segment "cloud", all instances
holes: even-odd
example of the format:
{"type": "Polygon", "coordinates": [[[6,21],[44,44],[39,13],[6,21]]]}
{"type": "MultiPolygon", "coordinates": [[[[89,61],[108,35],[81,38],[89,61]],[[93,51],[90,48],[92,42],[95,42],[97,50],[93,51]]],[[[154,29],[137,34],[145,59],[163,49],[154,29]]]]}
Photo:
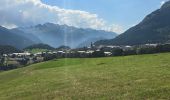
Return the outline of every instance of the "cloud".
{"type": "Polygon", "coordinates": [[[112,31],[113,32],[117,32],[119,34],[123,33],[124,31],[122,26],[114,24],[113,24],[111,25],[110,25],[106,27],[105,28],[104,30],[112,31]]]}
{"type": "Polygon", "coordinates": [[[162,6],[168,1],[170,0],[163,0],[165,1],[161,1],[160,4],[162,6]]]}
{"type": "Polygon", "coordinates": [[[162,7],[163,3],[164,5],[166,1],[161,1],[160,3],[162,7]]]}
{"type": "Polygon", "coordinates": [[[106,30],[110,31],[119,32],[123,31],[122,27],[121,27],[117,25],[108,25],[108,24],[104,19],[100,18],[99,18],[97,14],[93,14],[85,11],[76,10],[72,10],[60,8],[56,6],[53,6],[45,4],[39,0],[0,0],[0,14],[1,18],[0,21],[0,25],[8,27],[27,26],[41,24],[45,24],[43,23],[49,22],[57,24],[65,24],[71,26],[79,27],[84,28],[90,28],[102,30],[106,30]]]}

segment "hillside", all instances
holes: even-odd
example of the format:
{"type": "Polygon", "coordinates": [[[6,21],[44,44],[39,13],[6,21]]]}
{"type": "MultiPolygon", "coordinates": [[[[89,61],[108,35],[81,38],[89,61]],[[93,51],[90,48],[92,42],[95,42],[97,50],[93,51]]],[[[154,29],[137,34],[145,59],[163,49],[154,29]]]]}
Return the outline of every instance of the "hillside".
{"type": "Polygon", "coordinates": [[[16,33],[12,31],[0,26],[0,45],[10,45],[20,49],[30,45],[35,43],[30,39],[16,33]]]}
{"type": "Polygon", "coordinates": [[[47,44],[45,44],[39,43],[41,44],[36,44],[26,47],[25,50],[32,49],[44,49],[51,50],[56,49],[47,44]]]}
{"type": "Polygon", "coordinates": [[[107,39],[111,39],[118,35],[117,34],[112,32],[108,32],[100,30],[86,29],[78,28],[70,26],[65,25],[61,25],[50,23],[46,23],[42,25],[40,24],[35,26],[27,27],[21,27],[16,29],[19,30],[23,31],[28,34],[32,34],[38,38],[42,41],[44,42],[42,43],[48,44],[54,47],[58,47],[62,45],[66,45],[70,47],[74,48],[78,46],[83,43],[84,45],[85,46],[87,44],[91,45],[89,43],[95,41],[95,42],[100,38],[107,39]],[[90,40],[93,39],[93,41],[87,41],[89,40],[90,40]],[[86,41],[88,42],[86,43],[84,43],[86,41]]]}
{"type": "Polygon", "coordinates": [[[164,54],[143,55],[137,56],[116,57],[110,58],[104,58],[82,59],[60,59],[33,65],[23,68],[4,72],[0,72],[0,84],[1,82],[0,91],[0,100],[52,100],[56,99],[63,100],[78,100],[82,99],[91,100],[126,100],[156,100],[160,99],[169,100],[170,98],[170,79],[169,81],[170,73],[170,53],[166,53],[164,54]]]}
{"type": "Polygon", "coordinates": [[[104,40],[96,42],[96,45],[102,45],[100,44],[111,45],[134,45],[150,43],[162,43],[169,42],[170,40],[170,6],[170,1],[168,1],[159,9],[153,12],[147,16],[146,17],[142,22],[126,31],[126,32],[118,36],[114,39],[108,40],[104,40]]]}
{"type": "Polygon", "coordinates": [[[33,44],[38,44],[43,42],[39,39],[39,38],[34,35],[30,33],[29,34],[17,29],[16,27],[16,29],[12,29],[9,31],[13,32],[13,33],[21,36],[29,39],[35,43],[33,44]]]}
{"type": "Polygon", "coordinates": [[[56,49],[47,44],[39,43],[40,44],[35,44],[27,47],[23,49],[26,51],[33,53],[45,52],[51,50],[52,50],[56,49]]]}
{"type": "Polygon", "coordinates": [[[14,53],[21,52],[23,51],[19,50],[16,48],[12,46],[4,45],[0,45],[0,55],[3,54],[7,54],[14,53]]]}

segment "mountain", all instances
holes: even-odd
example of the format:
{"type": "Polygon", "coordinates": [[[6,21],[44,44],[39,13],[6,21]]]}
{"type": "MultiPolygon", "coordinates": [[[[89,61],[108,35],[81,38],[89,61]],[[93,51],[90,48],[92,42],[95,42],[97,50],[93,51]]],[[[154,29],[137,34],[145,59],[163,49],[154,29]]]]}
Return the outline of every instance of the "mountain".
{"type": "Polygon", "coordinates": [[[32,34],[38,38],[41,39],[39,40],[44,42],[42,43],[48,44],[54,47],[58,47],[62,45],[65,45],[74,48],[79,46],[80,44],[86,42],[84,41],[92,42],[87,40],[92,39],[97,39],[92,41],[96,41],[101,37],[105,39],[110,39],[114,38],[117,34],[112,32],[108,32],[100,30],[86,29],[78,28],[70,26],[65,25],[61,25],[49,23],[47,23],[42,25],[41,24],[34,26],[28,27],[24,27],[16,28],[19,30],[24,32],[28,34],[32,34]]]}
{"type": "Polygon", "coordinates": [[[104,40],[106,38],[100,37],[96,38],[90,38],[80,44],[79,44],[78,48],[86,47],[91,46],[91,43],[95,43],[97,41],[104,40]]]}
{"type": "Polygon", "coordinates": [[[15,47],[19,49],[21,49],[27,46],[34,44],[34,42],[30,39],[21,35],[20,35],[16,32],[14,32],[11,30],[5,28],[1,26],[0,27],[0,45],[10,45],[15,47]]]}
{"type": "Polygon", "coordinates": [[[69,46],[65,46],[63,45],[57,48],[56,49],[56,50],[60,50],[63,51],[71,49],[69,46]]]}
{"type": "Polygon", "coordinates": [[[147,16],[146,17],[142,22],[126,31],[126,32],[118,36],[114,39],[109,40],[105,40],[99,41],[94,44],[99,45],[134,45],[150,43],[164,43],[170,41],[170,1],[168,1],[159,9],[153,12],[147,16]]]}
{"type": "Polygon", "coordinates": [[[42,42],[39,38],[34,35],[29,33],[29,34],[17,29],[18,28],[13,28],[15,29],[11,29],[10,31],[18,35],[22,36],[26,38],[31,39],[31,41],[35,42],[33,43],[35,44],[42,43],[42,42]]]}

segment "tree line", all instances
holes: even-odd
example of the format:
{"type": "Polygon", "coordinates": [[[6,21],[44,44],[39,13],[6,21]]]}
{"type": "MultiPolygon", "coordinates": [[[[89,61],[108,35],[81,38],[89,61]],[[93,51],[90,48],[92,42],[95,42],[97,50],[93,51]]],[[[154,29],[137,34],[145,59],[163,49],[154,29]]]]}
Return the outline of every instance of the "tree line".
{"type": "Polygon", "coordinates": [[[8,54],[16,52],[15,53],[23,52],[20,50],[15,48],[15,47],[7,45],[0,45],[0,53],[1,57],[3,54],[8,54]]]}
{"type": "Polygon", "coordinates": [[[170,44],[160,44],[162,45],[152,46],[147,46],[143,45],[139,46],[135,46],[128,49],[119,48],[115,48],[111,49],[101,48],[100,51],[95,51],[92,53],[86,54],[88,53],[80,53],[76,52],[72,53],[60,54],[44,54],[43,56],[45,61],[46,61],[58,58],[87,58],[102,57],[106,57],[105,51],[106,52],[110,52],[113,54],[109,56],[122,56],[135,55],[148,54],[161,53],[170,52],[170,44]]]}

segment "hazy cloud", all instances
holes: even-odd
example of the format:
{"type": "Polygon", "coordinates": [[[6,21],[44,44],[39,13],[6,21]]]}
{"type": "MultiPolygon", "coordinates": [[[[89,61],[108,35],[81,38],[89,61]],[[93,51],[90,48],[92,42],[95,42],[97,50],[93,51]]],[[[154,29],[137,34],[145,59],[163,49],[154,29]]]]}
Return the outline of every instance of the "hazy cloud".
{"type": "Polygon", "coordinates": [[[167,1],[162,1],[160,2],[161,6],[167,1]]]}
{"type": "Polygon", "coordinates": [[[106,21],[104,19],[100,18],[99,18],[97,14],[93,14],[85,11],[75,10],[63,9],[56,6],[52,6],[42,3],[41,0],[1,0],[0,3],[0,14],[1,18],[0,21],[0,25],[10,28],[18,26],[28,26],[32,25],[41,24],[48,22],[59,24],[66,24],[72,26],[84,28],[90,28],[103,30],[103,29],[120,33],[121,31],[122,33],[123,29],[121,26],[117,25],[108,25],[106,21]]]}
{"type": "Polygon", "coordinates": [[[165,1],[161,1],[160,3],[161,7],[163,5],[168,1],[170,0],[163,0],[165,1]]]}

